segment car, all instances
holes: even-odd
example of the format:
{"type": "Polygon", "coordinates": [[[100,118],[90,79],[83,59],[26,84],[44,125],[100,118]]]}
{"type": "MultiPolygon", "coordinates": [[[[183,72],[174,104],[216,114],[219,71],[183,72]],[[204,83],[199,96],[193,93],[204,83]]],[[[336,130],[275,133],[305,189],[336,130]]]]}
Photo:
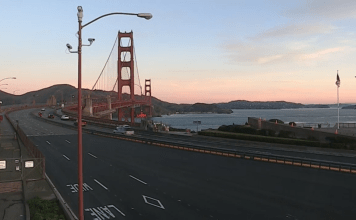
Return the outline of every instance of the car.
{"type": "MultiPolygon", "coordinates": [[[[78,126],[78,121],[77,119],[74,123],[75,126],[78,126]]],[[[82,126],[86,126],[86,122],[84,121],[82,121],[82,126]]]]}
{"type": "Polygon", "coordinates": [[[61,120],[69,120],[69,116],[66,115],[62,115],[61,118],[61,120]]]}
{"type": "Polygon", "coordinates": [[[42,108],[41,111],[45,111],[45,108],[42,108]]]}
{"type": "Polygon", "coordinates": [[[126,125],[127,126],[123,125],[125,126],[120,126],[116,127],[113,131],[113,133],[116,133],[128,135],[133,135],[134,133],[134,131],[130,126],[126,125]]]}
{"type": "Polygon", "coordinates": [[[48,118],[54,119],[54,115],[52,114],[48,114],[48,118]]]}

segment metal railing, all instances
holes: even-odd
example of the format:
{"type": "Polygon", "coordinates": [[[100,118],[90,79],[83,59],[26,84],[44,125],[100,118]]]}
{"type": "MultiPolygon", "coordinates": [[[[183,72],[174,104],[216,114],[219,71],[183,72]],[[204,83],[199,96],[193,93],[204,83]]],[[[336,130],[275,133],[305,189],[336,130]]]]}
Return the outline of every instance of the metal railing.
{"type": "Polygon", "coordinates": [[[342,128],[356,128],[356,123],[339,123],[339,127],[342,128]]]}
{"type": "Polygon", "coordinates": [[[29,139],[23,131],[18,124],[16,124],[9,118],[8,114],[14,111],[22,110],[27,109],[34,108],[43,107],[42,105],[40,106],[22,106],[14,108],[12,108],[8,111],[6,112],[5,116],[6,118],[10,123],[14,129],[18,138],[20,138],[20,139],[24,145],[34,161],[34,163],[39,165],[40,171],[43,180],[45,177],[45,157],[32,141],[29,139]]]}

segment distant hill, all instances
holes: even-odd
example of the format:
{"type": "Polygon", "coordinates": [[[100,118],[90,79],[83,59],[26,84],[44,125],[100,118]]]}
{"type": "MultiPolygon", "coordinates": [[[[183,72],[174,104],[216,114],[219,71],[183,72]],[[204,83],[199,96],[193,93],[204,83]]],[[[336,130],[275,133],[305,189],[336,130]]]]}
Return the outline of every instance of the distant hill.
{"type": "Polygon", "coordinates": [[[356,105],[348,105],[350,106],[345,106],[341,108],[343,109],[356,109],[356,105]]]}
{"type": "Polygon", "coordinates": [[[236,109],[284,109],[305,108],[329,108],[329,106],[327,105],[305,105],[300,103],[296,103],[281,101],[270,101],[266,102],[254,101],[253,102],[244,100],[235,100],[237,101],[233,101],[226,103],[217,103],[216,105],[221,108],[236,109]]]}
{"type": "Polygon", "coordinates": [[[188,104],[178,104],[162,101],[156,98],[152,98],[152,103],[154,107],[154,112],[158,115],[163,115],[179,113],[222,113],[227,114],[232,113],[232,110],[218,107],[216,104],[206,104],[202,103],[188,104]]]}
{"type": "MultiPolygon", "coordinates": [[[[296,103],[281,101],[262,102],[256,101],[253,102],[244,100],[237,100],[226,103],[204,104],[206,103],[184,104],[179,104],[166,102],[152,96],[153,115],[156,116],[179,113],[232,113],[232,109],[282,109],[305,108],[329,108],[329,105],[304,105],[300,103],[296,103]]],[[[0,92],[0,99],[2,102],[2,106],[22,104],[23,105],[30,105],[34,101],[38,104],[46,104],[47,100],[53,95],[56,99],[58,103],[69,103],[77,101],[77,88],[67,84],[58,84],[60,85],[55,85],[36,91],[29,92],[22,95],[14,95],[1,91],[0,92]]],[[[117,92],[111,92],[99,90],[95,90],[91,92],[91,97],[96,98],[104,98],[109,95],[116,96],[117,92]]],[[[81,94],[86,95],[91,91],[87,89],[83,89],[81,94]]],[[[124,96],[128,97],[128,94],[124,94],[124,96]]],[[[136,96],[138,100],[140,96],[136,96]]]]}

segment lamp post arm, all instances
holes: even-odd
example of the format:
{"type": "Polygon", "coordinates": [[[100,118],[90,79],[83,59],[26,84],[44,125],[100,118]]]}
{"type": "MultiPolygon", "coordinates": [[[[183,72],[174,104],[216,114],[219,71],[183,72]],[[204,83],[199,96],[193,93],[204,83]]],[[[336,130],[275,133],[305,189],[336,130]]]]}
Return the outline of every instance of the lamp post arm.
{"type": "Polygon", "coordinates": [[[139,15],[135,13],[127,13],[119,12],[115,12],[113,13],[106,14],[96,18],[93,20],[84,25],[82,25],[82,29],[83,28],[92,23],[102,18],[107,16],[119,14],[124,15],[139,15]]]}
{"type": "Polygon", "coordinates": [[[0,82],[6,79],[17,79],[14,77],[6,77],[8,78],[1,79],[0,82]]]}

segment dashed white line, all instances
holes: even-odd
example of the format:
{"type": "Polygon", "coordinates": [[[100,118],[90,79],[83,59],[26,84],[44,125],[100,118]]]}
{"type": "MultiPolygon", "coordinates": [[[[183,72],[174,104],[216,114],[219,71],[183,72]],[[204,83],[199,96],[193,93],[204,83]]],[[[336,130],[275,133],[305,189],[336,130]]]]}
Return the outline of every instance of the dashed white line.
{"type": "Polygon", "coordinates": [[[63,157],[64,157],[69,161],[70,160],[67,156],[63,155],[63,157]]]}
{"type": "Polygon", "coordinates": [[[48,141],[45,142],[50,145],[52,144],[48,141]]]}
{"type": "Polygon", "coordinates": [[[65,140],[66,142],[70,144],[71,142],[67,140],[65,140]]]}
{"type": "Polygon", "coordinates": [[[139,179],[131,175],[129,175],[130,177],[146,185],[148,183],[146,183],[139,179]]]}
{"type": "Polygon", "coordinates": [[[90,153],[88,153],[89,155],[95,158],[98,158],[96,156],[90,153]]]}
{"type": "Polygon", "coordinates": [[[95,179],[93,180],[100,185],[105,189],[108,190],[108,188],[106,187],[98,181],[95,179]]]}

